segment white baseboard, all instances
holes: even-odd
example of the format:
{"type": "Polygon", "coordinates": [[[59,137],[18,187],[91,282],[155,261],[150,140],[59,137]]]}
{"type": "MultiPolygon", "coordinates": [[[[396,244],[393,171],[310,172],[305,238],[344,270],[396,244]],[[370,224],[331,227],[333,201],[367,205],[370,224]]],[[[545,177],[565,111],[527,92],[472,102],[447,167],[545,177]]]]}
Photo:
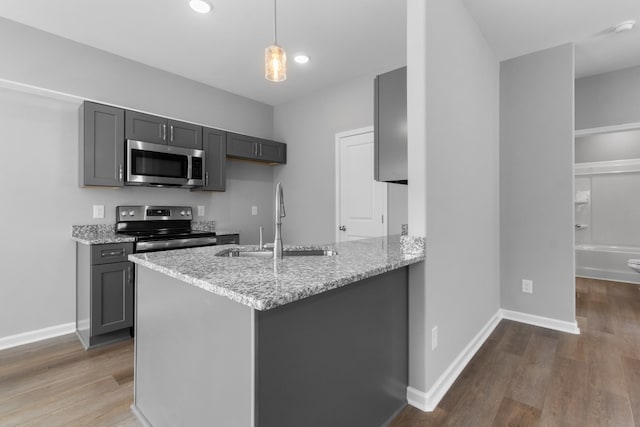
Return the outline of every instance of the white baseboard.
{"type": "Polygon", "coordinates": [[[475,354],[490,335],[501,320],[505,319],[573,334],[581,334],[576,322],[570,322],[503,309],[499,309],[496,313],[463,350],[439,378],[427,393],[411,387],[407,387],[407,400],[410,405],[426,412],[432,412],[436,408],[440,401],[475,354]]]}
{"type": "Polygon", "coordinates": [[[152,425],[140,411],[135,404],[132,404],[130,408],[132,412],[139,422],[145,427],[152,427],[152,425]]]}
{"type": "Polygon", "coordinates": [[[578,327],[577,322],[569,322],[545,317],[519,312],[503,309],[501,309],[501,315],[503,319],[511,320],[523,323],[546,328],[573,334],[580,334],[580,330],[578,327]]]}
{"type": "Polygon", "coordinates": [[[501,314],[501,310],[498,310],[480,331],[462,351],[440,377],[427,393],[425,393],[412,387],[407,387],[407,400],[409,404],[423,411],[428,412],[433,411],[471,359],[490,335],[498,324],[502,318],[501,314]]]}
{"type": "Polygon", "coordinates": [[[0,338],[0,350],[20,346],[26,344],[67,334],[75,332],[75,322],[72,322],[41,329],[18,334],[0,338]]]}

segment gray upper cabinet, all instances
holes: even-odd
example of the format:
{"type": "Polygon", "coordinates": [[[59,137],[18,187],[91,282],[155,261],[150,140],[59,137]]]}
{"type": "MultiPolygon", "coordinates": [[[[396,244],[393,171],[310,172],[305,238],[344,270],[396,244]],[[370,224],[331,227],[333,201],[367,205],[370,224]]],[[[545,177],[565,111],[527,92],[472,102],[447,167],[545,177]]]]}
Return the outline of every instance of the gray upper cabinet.
{"type": "Polygon", "coordinates": [[[408,177],[407,160],[407,80],[406,66],[378,76],[374,80],[374,141],[375,146],[374,155],[374,178],[379,181],[407,184],[408,177]]]}
{"type": "Polygon", "coordinates": [[[286,164],[286,144],[273,141],[258,139],[258,153],[261,160],[281,164],[286,164]]]}
{"type": "Polygon", "coordinates": [[[205,185],[198,189],[206,191],[226,191],[226,166],[227,144],[227,133],[221,130],[210,128],[203,128],[203,148],[206,157],[205,168],[205,185]]]}
{"type": "Polygon", "coordinates": [[[230,157],[265,162],[271,164],[282,164],[286,163],[286,144],[278,142],[266,140],[244,135],[229,132],[227,138],[227,156],[230,157]]]}
{"type": "Polygon", "coordinates": [[[118,187],[124,185],[124,143],[125,115],[123,109],[89,102],[84,102],[80,109],[80,184],[90,186],[105,186],[118,187]]]}
{"type": "Polygon", "coordinates": [[[202,127],[190,123],[182,122],[148,114],[127,110],[125,115],[126,121],[125,131],[126,139],[162,144],[166,144],[180,147],[202,149],[202,127]]]}

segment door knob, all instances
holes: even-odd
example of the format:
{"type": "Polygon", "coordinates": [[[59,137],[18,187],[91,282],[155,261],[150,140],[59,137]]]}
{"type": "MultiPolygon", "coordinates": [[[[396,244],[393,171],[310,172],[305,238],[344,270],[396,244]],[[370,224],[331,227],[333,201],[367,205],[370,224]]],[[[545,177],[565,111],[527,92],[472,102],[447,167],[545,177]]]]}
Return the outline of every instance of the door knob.
{"type": "Polygon", "coordinates": [[[342,225],[343,226],[339,226],[339,230],[342,231],[346,231],[346,226],[342,225]]]}

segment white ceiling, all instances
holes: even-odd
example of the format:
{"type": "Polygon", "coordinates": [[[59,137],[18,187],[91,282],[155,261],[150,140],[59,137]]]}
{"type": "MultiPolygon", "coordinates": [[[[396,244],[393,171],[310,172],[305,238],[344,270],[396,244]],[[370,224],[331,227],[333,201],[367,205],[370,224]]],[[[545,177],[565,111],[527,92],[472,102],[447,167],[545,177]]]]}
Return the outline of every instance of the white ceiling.
{"type": "MultiPolygon", "coordinates": [[[[0,16],[201,82],[272,105],[277,105],[363,75],[384,72],[406,64],[406,0],[278,0],[278,42],[288,53],[288,80],[282,83],[269,83],[263,76],[263,49],[273,42],[273,3],[269,0],[211,0],[215,9],[208,15],[197,14],[188,7],[188,0],[1,0],[0,16]],[[306,52],[311,58],[310,63],[303,66],[292,61],[296,52],[306,52]]],[[[576,73],[578,77],[640,65],[640,28],[616,36],[602,34],[602,30],[621,21],[632,19],[640,20],[640,0],[462,0],[478,24],[497,57],[502,60],[569,42],[576,42],[576,73]]]]}
{"type": "Polygon", "coordinates": [[[576,77],[582,77],[634,66],[640,65],[640,0],[462,0],[479,25],[487,40],[500,60],[504,60],[569,42],[576,42],[576,77]],[[623,21],[632,19],[638,21],[638,26],[630,32],[618,34],[603,34],[603,30],[623,21]]]}
{"type": "Polygon", "coordinates": [[[267,82],[264,77],[264,49],[273,43],[273,0],[210,0],[214,7],[211,13],[204,15],[192,11],[185,0],[0,0],[0,16],[167,71],[272,105],[277,105],[302,95],[314,92],[362,75],[385,72],[406,65],[406,0],[278,0],[278,44],[285,48],[288,58],[287,81],[280,83],[267,82]],[[307,52],[312,60],[302,67],[293,61],[294,53],[307,52]]]}

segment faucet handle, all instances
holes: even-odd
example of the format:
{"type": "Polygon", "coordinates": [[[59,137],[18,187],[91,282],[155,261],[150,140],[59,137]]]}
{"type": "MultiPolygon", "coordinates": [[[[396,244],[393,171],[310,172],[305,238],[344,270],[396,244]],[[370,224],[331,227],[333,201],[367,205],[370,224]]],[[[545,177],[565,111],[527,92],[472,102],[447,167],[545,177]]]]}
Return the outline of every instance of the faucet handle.
{"type": "Polygon", "coordinates": [[[264,227],[260,226],[259,229],[259,246],[260,250],[262,250],[264,246],[263,237],[263,231],[264,227]]]}

